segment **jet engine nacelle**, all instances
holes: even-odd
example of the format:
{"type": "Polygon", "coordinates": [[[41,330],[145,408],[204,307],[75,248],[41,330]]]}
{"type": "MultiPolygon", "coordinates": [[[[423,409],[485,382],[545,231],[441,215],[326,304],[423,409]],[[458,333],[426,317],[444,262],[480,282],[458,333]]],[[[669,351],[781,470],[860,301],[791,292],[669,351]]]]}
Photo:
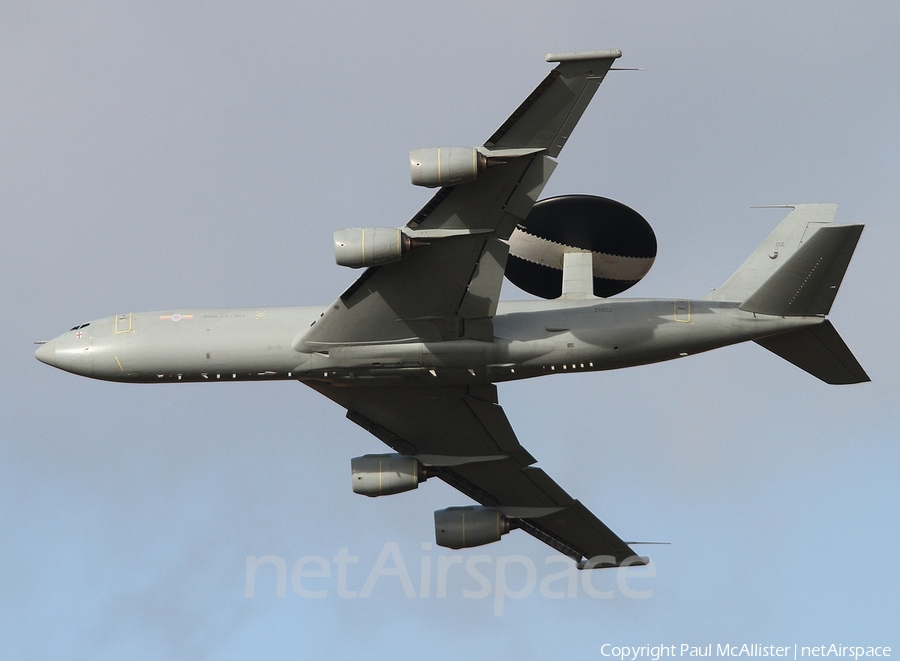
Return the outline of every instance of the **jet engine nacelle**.
{"type": "Polygon", "coordinates": [[[339,265],[354,268],[360,268],[381,265],[399,261],[405,253],[411,249],[412,245],[411,239],[398,228],[349,228],[334,232],[335,261],[339,265]]]}
{"type": "Polygon", "coordinates": [[[440,546],[453,549],[468,548],[499,541],[502,535],[508,533],[510,528],[508,519],[497,509],[477,506],[455,507],[439,510],[434,512],[436,543],[440,546]]]}
{"type": "Polygon", "coordinates": [[[414,185],[428,187],[434,187],[454,185],[474,180],[488,165],[488,158],[477,149],[470,147],[441,147],[437,148],[423,148],[409,151],[411,180],[414,185]]]}
{"type": "Polygon", "coordinates": [[[366,455],[351,459],[352,487],[355,493],[372,497],[394,494],[416,489],[419,483],[426,479],[424,468],[415,457],[389,453],[390,454],[366,455]]]}
{"type": "Polygon", "coordinates": [[[529,293],[548,299],[557,298],[562,295],[563,259],[566,252],[592,252],[593,294],[602,297],[613,296],[636,284],[651,268],[657,252],[656,236],[648,222],[634,210],[614,200],[590,195],[567,195],[543,200],[536,203],[527,217],[514,231],[508,241],[510,248],[505,275],[512,283],[529,293]]]}

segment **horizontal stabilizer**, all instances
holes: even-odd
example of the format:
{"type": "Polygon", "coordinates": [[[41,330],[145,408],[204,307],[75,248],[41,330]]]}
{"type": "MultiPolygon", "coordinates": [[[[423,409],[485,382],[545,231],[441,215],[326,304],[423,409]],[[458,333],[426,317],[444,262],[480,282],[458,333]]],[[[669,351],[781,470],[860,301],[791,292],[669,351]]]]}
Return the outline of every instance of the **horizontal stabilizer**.
{"type": "Polygon", "coordinates": [[[784,359],[829,384],[851,384],[871,381],[870,379],[830,322],[826,320],[820,324],[782,334],[754,340],[760,345],[784,359]]]}
{"type": "Polygon", "coordinates": [[[739,307],[746,311],[779,316],[807,316],[828,314],[862,231],[863,225],[822,226],[770,277],[748,298],[739,307]]]}

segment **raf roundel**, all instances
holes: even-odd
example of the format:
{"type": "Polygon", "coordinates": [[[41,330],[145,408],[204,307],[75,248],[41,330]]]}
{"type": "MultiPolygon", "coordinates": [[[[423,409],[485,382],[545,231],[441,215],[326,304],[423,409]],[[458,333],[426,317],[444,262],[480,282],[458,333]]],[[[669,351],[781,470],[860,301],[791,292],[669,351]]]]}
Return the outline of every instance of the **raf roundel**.
{"type": "Polygon", "coordinates": [[[640,214],[620,202],[593,195],[566,195],[543,200],[536,203],[525,221],[518,226],[508,240],[510,248],[505,276],[519,288],[536,296],[551,299],[561,297],[563,278],[563,257],[566,252],[592,252],[593,292],[596,296],[608,297],[621,293],[641,280],[653,264],[657,251],[656,237],[650,225],[640,214]]]}

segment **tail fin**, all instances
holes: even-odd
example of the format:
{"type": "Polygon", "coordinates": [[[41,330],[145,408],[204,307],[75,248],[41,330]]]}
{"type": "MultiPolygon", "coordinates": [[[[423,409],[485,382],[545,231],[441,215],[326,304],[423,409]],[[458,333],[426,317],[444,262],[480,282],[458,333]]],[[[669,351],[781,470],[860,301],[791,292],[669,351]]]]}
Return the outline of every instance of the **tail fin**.
{"type": "Polygon", "coordinates": [[[824,320],[821,324],[788,332],[782,334],[755,340],[758,344],[829,384],[851,384],[871,381],[869,377],[829,321],[824,320]]]}
{"type": "MultiPolygon", "coordinates": [[[[732,276],[719,288],[706,297],[710,300],[739,302],[740,309],[750,312],[785,317],[825,317],[829,312],[863,229],[863,225],[832,225],[837,204],[805,204],[792,206],[793,210],[732,276]]],[[[758,344],[829,384],[849,384],[870,381],[869,377],[831,324],[822,318],[822,323],[755,340],[758,344]]]]}
{"type": "Polygon", "coordinates": [[[831,307],[863,229],[862,225],[823,226],[790,257],[752,294],[739,306],[743,310],[765,314],[781,316],[799,316],[828,315],[831,307]]]}
{"type": "Polygon", "coordinates": [[[798,249],[807,240],[820,228],[832,224],[837,208],[837,204],[799,204],[787,207],[793,210],[725,283],[707,296],[707,300],[744,302],[760,288],[798,249]]]}

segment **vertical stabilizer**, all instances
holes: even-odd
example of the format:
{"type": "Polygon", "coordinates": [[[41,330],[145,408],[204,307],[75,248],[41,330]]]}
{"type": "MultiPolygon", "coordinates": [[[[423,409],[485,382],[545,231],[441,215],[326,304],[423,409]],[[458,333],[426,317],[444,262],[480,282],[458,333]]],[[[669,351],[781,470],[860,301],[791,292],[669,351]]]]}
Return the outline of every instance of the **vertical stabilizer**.
{"type": "Polygon", "coordinates": [[[797,316],[828,315],[831,307],[863,229],[863,225],[832,225],[820,229],[747,299],[740,306],[741,310],[779,316],[797,316]]]}
{"type": "Polygon", "coordinates": [[[804,242],[809,240],[818,229],[832,223],[837,209],[837,204],[799,204],[786,206],[792,211],[724,284],[705,297],[709,300],[743,302],[758,290],[798,249],[804,242]]]}

